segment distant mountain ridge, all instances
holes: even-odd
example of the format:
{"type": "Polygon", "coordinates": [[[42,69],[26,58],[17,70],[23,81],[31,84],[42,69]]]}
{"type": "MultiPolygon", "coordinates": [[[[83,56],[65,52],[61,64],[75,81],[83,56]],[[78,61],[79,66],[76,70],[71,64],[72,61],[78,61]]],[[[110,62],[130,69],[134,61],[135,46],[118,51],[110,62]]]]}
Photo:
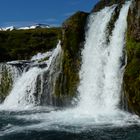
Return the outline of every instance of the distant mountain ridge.
{"type": "Polygon", "coordinates": [[[0,27],[0,31],[6,31],[19,30],[27,30],[31,29],[44,28],[50,28],[50,26],[46,24],[36,24],[34,25],[28,26],[18,27],[14,26],[4,27],[0,27]]]}

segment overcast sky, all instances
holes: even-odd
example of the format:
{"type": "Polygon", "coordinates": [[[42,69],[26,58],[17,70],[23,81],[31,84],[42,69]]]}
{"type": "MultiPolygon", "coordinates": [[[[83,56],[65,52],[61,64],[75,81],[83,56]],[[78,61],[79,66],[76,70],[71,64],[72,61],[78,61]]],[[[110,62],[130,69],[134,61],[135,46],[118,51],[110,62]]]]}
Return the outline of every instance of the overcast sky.
{"type": "Polygon", "coordinates": [[[14,26],[24,26],[39,23],[43,23],[51,25],[61,25],[61,24],[64,20],[75,12],[80,10],[84,11],[89,12],[93,7],[99,0],[0,0],[0,26],[4,27],[13,25],[14,26]]]}

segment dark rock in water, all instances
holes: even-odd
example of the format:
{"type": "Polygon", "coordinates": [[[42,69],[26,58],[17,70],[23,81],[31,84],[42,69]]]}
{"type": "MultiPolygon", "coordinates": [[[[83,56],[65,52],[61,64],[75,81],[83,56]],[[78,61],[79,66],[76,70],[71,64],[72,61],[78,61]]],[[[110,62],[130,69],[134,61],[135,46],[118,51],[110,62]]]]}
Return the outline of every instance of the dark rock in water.
{"type": "Polygon", "coordinates": [[[110,41],[110,36],[112,36],[112,32],[115,26],[115,24],[119,16],[121,8],[122,8],[122,4],[117,4],[119,5],[115,6],[115,9],[109,22],[107,26],[106,34],[107,42],[108,44],[110,41]]]}
{"type": "Polygon", "coordinates": [[[39,63],[37,64],[33,64],[29,66],[29,68],[36,67],[43,69],[43,68],[47,67],[47,64],[45,63],[39,63]]]}
{"type": "Polygon", "coordinates": [[[45,63],[40,63],[36,64],[32,63],[34,64],[31,63],[30,65],[26,65],[26,68],[25,66],[23,70],[26,72],[30,70],[28,69],[34,68],[32,67],[37,67],[42,69],[47,67],[47,64],[45,63]]]}
{"type": "Polygon", "coordinates": [[[14,61],[8,62],[6,63],[12,66],[14,66],[22,70],[22,71],[32,63],[31,61],[23,60],[19,61],[14,61]]]}
{"type": "Polygon", "coordinates": [[[140,115],[140,1],[138,0],[133,0],[133,1],[130,7],[128,17],[128,22],[127,39],[126,45],[127,57],[127,64],[126,69],[124,75],[124,86],[125,96],[127,100],[129,109],[134,112],[140,115]]]}
{"type": "Polygon", "coordinates": [[[38,66],[39,68],[43,68],[47,67],[47,64],[45,63],[40,64],[38,66]]]}

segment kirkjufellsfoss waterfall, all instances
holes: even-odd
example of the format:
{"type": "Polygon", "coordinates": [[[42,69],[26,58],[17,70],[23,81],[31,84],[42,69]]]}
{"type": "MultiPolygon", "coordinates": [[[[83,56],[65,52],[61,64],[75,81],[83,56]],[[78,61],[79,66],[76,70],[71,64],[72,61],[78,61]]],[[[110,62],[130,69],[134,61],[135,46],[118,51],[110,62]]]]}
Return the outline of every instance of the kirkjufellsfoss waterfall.
{"type": "MultiPolygon", "coordinates": [[[[76,107],[63,110],[52,110],[46,113],[46,112],[29,113],[15,115],[17,119],[22,119],[29,121],[39,121],[38,123],[22,126],[12,126],[4,131],[2,135],[13,132],[19,132],[25,130],[32,130],[37,129],[48,130],[71,131],[75,133],[80,131],[89,130],[92,128],[99,126],[118,126],[129,125],[140,122],[137,116],[123,111],[119,109],[120,98],[121,94],[122,82],[124,67],[122,64],[124,57],[123,53],[125,44],[125,32],[127,27],[127,23],[126,23],[128,11],[131,2],[126,2],[122,7],[120,11],[119,17],[116,22],[108,41],[107,35],[108,25],[110,21],[115,9],[117,5],[111,7],[107,7],[100,11],[89,16],[88,27],[85,44],[82,54],[82,64],[80,74],[80,84],[78,88],[79,94],[79,102],[76,107]]],[[[45,71],[51,68],[52,61],[54,60],[61,51],[59,42],[58,46],[50,56],[47,62],[47,66],[43,69],[38,67],[31,67],[28,71],[24,71],[21,77],[17,81],[14,85],[12,90],[9,96],[5,100],[2,109],[6,109],[10,107],[18,108],[23,109],[22,107],[31,106],[31,110],[34,105],[37,105],[35,100],[34,95],[36,89],[36,85],[37,77],[45,71]]],[[[42,93],[42,88],[45,86],[41,86],[41,89],[39,93],[42,93]]],[[[38,109],[41,110],[41,108],[38,109]]]]}

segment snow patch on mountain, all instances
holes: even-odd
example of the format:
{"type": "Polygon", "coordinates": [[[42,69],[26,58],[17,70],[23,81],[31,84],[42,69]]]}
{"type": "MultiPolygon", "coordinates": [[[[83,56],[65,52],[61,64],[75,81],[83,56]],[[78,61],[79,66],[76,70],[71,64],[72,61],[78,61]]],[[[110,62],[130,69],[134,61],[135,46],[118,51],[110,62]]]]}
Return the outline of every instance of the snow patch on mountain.
{"type": "Polygon", "coordinates": [[[4,27],[0,27],[0,31],[6,31],[19,30],[27,30],[31,29],[44,28],[50,28],[50,26],[45,24],[36,24],[34,25],[22,27],[18,27],[20,28],[12,26],[6,27],[2,28],[4,27]]]}

